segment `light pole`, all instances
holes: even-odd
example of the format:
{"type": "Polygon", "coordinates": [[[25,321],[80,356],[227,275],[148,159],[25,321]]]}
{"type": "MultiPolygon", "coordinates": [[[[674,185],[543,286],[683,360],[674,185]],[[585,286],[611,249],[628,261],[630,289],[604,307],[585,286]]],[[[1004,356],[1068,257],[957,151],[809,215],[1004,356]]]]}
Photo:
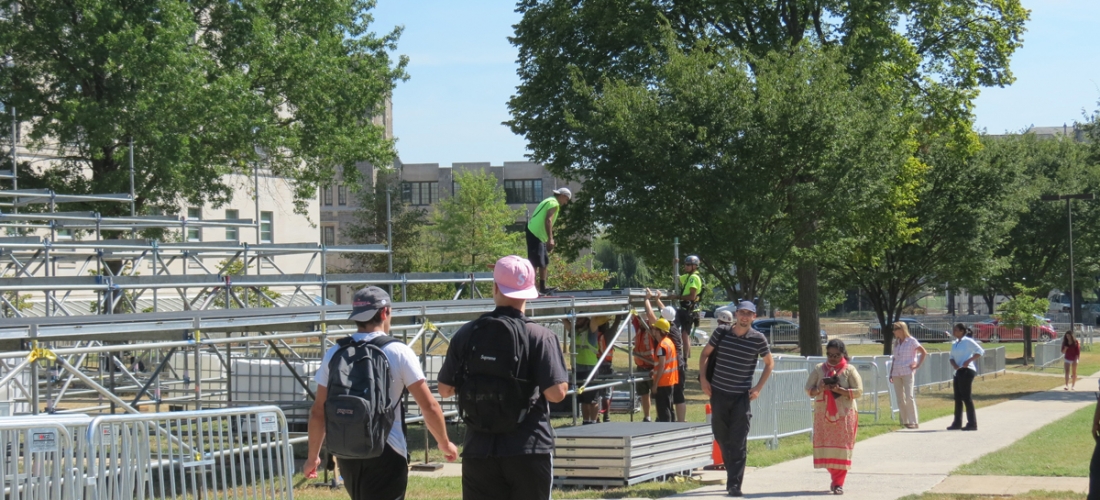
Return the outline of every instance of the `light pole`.
{"type": "Polygon", "coordinates": [[[1071,308],[1070,315],[1070,329],[1072,330],[1077,322],[1079,316],[1079,312],[1077,307],[1075,294],[1073,248],[1072,221],[1071,201],[1075,199],[1087,200],[1091,200],[1095,199],[1095,194],[1088,194],[1056,195],[1042,195],[1040,200],[1047,201],[1054,201],[1065,200],[1066,204],[1068,228],[1069,258],[1069,266],[1070,304],[1071,308]]]}

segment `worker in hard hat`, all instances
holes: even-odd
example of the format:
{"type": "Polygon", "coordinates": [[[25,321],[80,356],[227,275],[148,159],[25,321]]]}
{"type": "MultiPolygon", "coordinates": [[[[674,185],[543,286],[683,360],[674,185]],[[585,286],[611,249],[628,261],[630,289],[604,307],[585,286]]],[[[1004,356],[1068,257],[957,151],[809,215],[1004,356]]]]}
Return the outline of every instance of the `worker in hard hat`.
{"type": "Polygon", "coordinates": [[[653,386],[651,398],[656,409],[658,422],[670,422],[674,421],[673,401],[672,397],[674,389],[679,380],[679,358],[674,344],[669,335],[671,325],[668,320],[661,318],[654,322],[654,327],[661,333],[662,337],[657,347],[654,351],[655,367],[652,372],[653,386]]]}

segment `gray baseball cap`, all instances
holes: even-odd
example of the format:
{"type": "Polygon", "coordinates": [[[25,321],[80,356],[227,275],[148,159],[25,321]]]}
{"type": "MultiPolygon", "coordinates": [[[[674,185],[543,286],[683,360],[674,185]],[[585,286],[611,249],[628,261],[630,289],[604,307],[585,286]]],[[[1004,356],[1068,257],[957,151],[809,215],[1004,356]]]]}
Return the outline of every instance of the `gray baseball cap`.
{"type": "Polygon", "coordinates": [[[374,286],[369,286],[359,290],[354,294],[353,301],[353,308],[348,320],[363,322],[367,322],[374,318],[378,311],[390,306],[392,302],[391,298],[385,291],[378,287],[374,286]]]}
{"type": "Polygon", "coordinates": [[[738,304],[737,309],[738,311],[742,310],[746,310],[750,311],[755,314],[756,312],[756,306],[750,301],[742,301],[738,304]]]}

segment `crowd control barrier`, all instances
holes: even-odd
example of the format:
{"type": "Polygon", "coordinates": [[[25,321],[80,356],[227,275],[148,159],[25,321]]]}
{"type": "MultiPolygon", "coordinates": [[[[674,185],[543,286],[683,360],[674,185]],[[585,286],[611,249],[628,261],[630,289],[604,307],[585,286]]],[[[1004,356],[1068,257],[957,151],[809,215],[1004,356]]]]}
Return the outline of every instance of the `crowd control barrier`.
{"type": "Polygon", "coordinates": [[[112,415],[96,417],[88,426],[86,456],[88,489],[85,498],[91,500],[141,500],[154,498],[195,499],[203,500],[249,498],[269,500],[293,499],[293,458],[288,435],[286,417],[277,406],[265,406],[153,414],[112,415]]]}
{"type": "Polygon", "coordinates": [[[1061,340],[1057,339],[1044,343],[1034,343],[1034,354],[1035,366],[1044,368],[1064,358],[1064,356],[1061,351],[1061,340]]]}
{"type": "Polygon", "coordinates": [[[83,498],[79,451],[82,447],[83,433],[91,421],[89,417],[81,415],[67,416],[11,417],[0,418],[0,449],[4,459],[0,469],[3,479],[3,498],[14,500],[78,500],[83,498]]]}
{"type": "MultiPolygon", "coordinates": [[[[760,397],[750,403],[753,417],[748,439],[752,440],[767,439],[768,447],[773,449],[778,446],[778,438],[812,432],[812,399],[807,396],[805,389],[808,372],[800,369],[778,369],[773,371],[760,397]]],[[[762,372],[757,370],[756,375],[757,382],[762,372]]]]}

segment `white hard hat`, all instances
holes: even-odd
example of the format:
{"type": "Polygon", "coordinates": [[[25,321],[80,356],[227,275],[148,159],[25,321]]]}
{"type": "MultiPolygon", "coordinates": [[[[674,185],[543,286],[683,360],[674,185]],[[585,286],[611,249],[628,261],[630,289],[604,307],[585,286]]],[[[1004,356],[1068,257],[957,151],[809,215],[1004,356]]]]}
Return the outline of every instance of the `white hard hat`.
{"type": "Polygon", "coordinates": [[[723,323],[733,323],[734,319],[732,313],[728,309],[724,309],[716,312],[715,316],[718,322],[723,323]]]}
{"type": "Polygon", "coordinates": [[[665,306],[661,311],[661,316],[665,319],[671,322],[675,320],[676,314],[676,309],[672,306],[665,306]]]}

